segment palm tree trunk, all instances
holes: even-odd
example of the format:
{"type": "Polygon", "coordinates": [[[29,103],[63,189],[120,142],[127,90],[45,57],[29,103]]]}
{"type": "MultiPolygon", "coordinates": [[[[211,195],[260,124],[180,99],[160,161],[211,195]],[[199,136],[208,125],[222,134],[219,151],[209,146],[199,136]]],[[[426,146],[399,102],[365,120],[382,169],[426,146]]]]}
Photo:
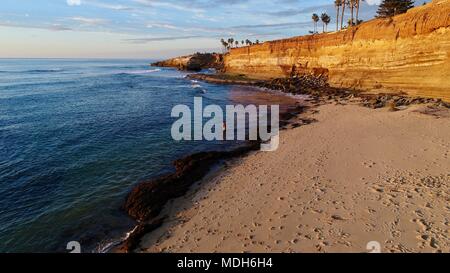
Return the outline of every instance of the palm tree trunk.
{"type": "Polygon", "coordinates": [[[351,16],[351,26],[353,26],[354,20],[354,8],[355,0],[350,0],[351,16]]]}
{"type": "Polygon", "coordinates": [[[358,25],[359,17],[359,12],[361,0],[355,0],[357,1],[356,12],[356,22],[358,25]]]}
{"type": "Polygon", "coordinates": [[[341,19],[341,30],[343,29],[344,15],[345,15],[346,1],[348,0],[343,0],[343,5],[341,19]]]}
{"type": "Polygon", "coordinates": [[[336,25],[336,31],[340,30],[339,29],[339,14],[340,8],[341,7],[337,6],[337,10],[336,25]]]}

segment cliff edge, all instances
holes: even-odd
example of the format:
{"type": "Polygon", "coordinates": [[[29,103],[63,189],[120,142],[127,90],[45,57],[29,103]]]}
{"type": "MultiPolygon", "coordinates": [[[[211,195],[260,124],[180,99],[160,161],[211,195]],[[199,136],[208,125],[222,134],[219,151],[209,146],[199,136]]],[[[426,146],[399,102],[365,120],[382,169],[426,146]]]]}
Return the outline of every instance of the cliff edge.
{"type": "Polygon", "coordinates": [[[429,4],[411,9],[407,13],[390,18],[382,19],[375,19],[349,29],[337,32],[304,36],[268,42],[262,44],[233,49],[224,56],[224,72],[234,74],[242,74],[253,78],[266,79],[281,77],[287,77],[293,74],[304,74],[309,73],[327,75],[331,86],[352,88],[377,92],[404,92],[408,95],[439,98],[450,101],[450,0],[435,0],[429,4]]]}
{"type": "Polygon", "coordinates": [[[178,57],[162,61],[151,64],[152,66],[167,67],[172,67],[180,69],[178,70],[195,71],[200,71],[203,69],[214,68],[218,70],[221,70],[223,66],[223,55],[215,53],[197,53],[195,54],[186,56],[178,57]]]}

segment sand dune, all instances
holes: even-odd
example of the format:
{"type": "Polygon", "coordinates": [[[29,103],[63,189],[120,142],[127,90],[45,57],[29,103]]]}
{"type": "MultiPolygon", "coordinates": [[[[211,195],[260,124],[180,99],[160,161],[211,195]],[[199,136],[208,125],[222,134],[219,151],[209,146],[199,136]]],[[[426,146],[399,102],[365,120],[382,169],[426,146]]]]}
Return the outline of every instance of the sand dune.
{"type": "Polygon", "coordinates": [[[449,252],[450,210],[450,116],[448,110],[429,110],[424,105],[411,107],[403,111],[391,112],[386,109],[373,110],[355,105],[340,105],[328,104],[319,107],[317,112],[308,114],[318,122],[282,132],[280,148],[275,152],[257,152],[227,166],[217,175],[208,177],[197,185],[184,197],[173,201],[165,210],[170,219],[164,226],[144,237],[139,251],[155,252],[366,252],[366,244],[371,241],[379,241],[383,252],[449,252]]]}

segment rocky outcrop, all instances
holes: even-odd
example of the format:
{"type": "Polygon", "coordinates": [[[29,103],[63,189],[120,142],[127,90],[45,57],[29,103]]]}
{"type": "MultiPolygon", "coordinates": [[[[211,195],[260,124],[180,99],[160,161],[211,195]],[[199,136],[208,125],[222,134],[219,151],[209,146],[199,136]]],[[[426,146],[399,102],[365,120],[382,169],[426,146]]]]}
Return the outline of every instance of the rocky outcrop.
{"type": "Polygon", "coordinates": [[[243,85],[258,86],[264,82],[265,81],[250,79],[242,76],[236,75],[232,75],[220,73],[212,74],[206,74],[196,73],[194,74],[189,74],[187,77],[191,79],[204,81],[207,82],[215,84],[232,85],[243,85]]]}
{"type": "Polygon", "coordinates": [[[375,19],[344,31],[317,35],[312,35],[268,42],[262,44],[233,49],[224,58],[224,69],[227,73],[245,75],[252,78],[269,79],[290,76],[294,74],[310,74],[326,76],[330,85],[334,87],[342,87],[373,91],[378,93],[387,92],[404,92],[409,95],[416,96],[440,98],[450,102],[450,0],[435,0],[431,3],[411,9],[405,14],[385,19],[375,19]]]}
{"type": "Polygon", "coordinates": [[[439,108],[450,108],[450,103],[442,101],[440,98],[431,98],[413,97],[400,93],[366,93],[346,88],[341,88],[331,87],[328,83],[326,76],[322,75],[315,76],[310,74],[306,74],[298,76],[274,79],[269,81],[260,81],[257,86],[274,90],[278,90],[285,93],[297,95],[306,95],[317,101],[329,102],[333,101],[337,103],[346,103],[350,101],[357,101],[363,106],[376,109],[377,108],[390,107],[393,111],[398,107],[402,107],[417,104],[426,104],[439,108]]]}
{"type": "MultiPolygon", "coordinates": [[[[112,251],[115,252],[131,252],[138,246],[141,239],[144,235],[160,227],[165,219],[165,215],[160,215],[162,210],[169,200],[183,196],[190,188],[194,183],[205,177],[215,165],[225,161],[245,155],[251,152],[260,150],[261,140],[249,141],[244,144],[226,151],[213,151],[196,153],[173,162],[175,169],[173,173],[140,183],[133,188],[126,198],[122,208],[129,216],[138,222],[138,224],[124,241],[112,251]]],[[[285,129],[285,126],[289,124],[293,118],[305,111],[306,107],[299,105],[290,105],[280,113],[280,129],[285,129]]],[[[308,124],[315,120],[299,118],[297,123],[292,126],[300,126],[308,124]]]]}
{"type": "Polygon", "coordinates": [[[181,70],[192,71],[200,71],[203,69],[213,68],[219,70],[221,70],[223,66],[223,58],[222,54],[212,53],[197,53],[193,55],[179,57],[159,62],[153,63],[152,66],[165,67],[172,67],[177,68],[181,70]]]}
{"type": "Polygon", "coordinates": [[[169,175],[165,176],[146,182],[141,183],[135,187],[128,196],[124,205],[124,208],[131,217],[139,221],[145,221],[157,216],[167,201],[184,195],[192,184],[200,179],[210,171],[212,165],[222,160],[233,158],[255,150],[259,149],[259,141],[254,141],[245,146],[228,151],[218,151],[197,153],[178,160],[174,161],[175,172],[169,175]]]}

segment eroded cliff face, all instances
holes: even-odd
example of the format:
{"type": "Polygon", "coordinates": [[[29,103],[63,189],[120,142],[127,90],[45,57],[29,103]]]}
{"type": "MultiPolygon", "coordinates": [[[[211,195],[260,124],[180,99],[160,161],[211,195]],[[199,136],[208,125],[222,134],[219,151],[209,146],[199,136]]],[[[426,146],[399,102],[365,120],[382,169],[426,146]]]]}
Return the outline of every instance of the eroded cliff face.
{"type": "Polygon", "coordinates": [[[221,70],[223,66],[223,58],[222,54],[212,53],[198,53],[196,54],[174,58],[159,62],[153,63],[152,66],[167,67],[172,67],[177,68],[181,70],[195,71],[199,71],[203,69],[212,68],[216,69],[221,70]]]}
{"type": "Polygon", "coordinates": [[[230,73],[244,74],[251,77],[264,79],[290,76],[293,73],[303,73],[328,74],[330,85],[337,87],[346,87],[379,92],[402,91],[410,95],[441,98],[450,102],[450,0],[436,0],[431,3],[410,10],[406,13],[389,19],[376,19],[344,31],[326,34],[304,36],[269,42],[253,46],[234,49],[224,57],[225,72],[230,73]]]}

